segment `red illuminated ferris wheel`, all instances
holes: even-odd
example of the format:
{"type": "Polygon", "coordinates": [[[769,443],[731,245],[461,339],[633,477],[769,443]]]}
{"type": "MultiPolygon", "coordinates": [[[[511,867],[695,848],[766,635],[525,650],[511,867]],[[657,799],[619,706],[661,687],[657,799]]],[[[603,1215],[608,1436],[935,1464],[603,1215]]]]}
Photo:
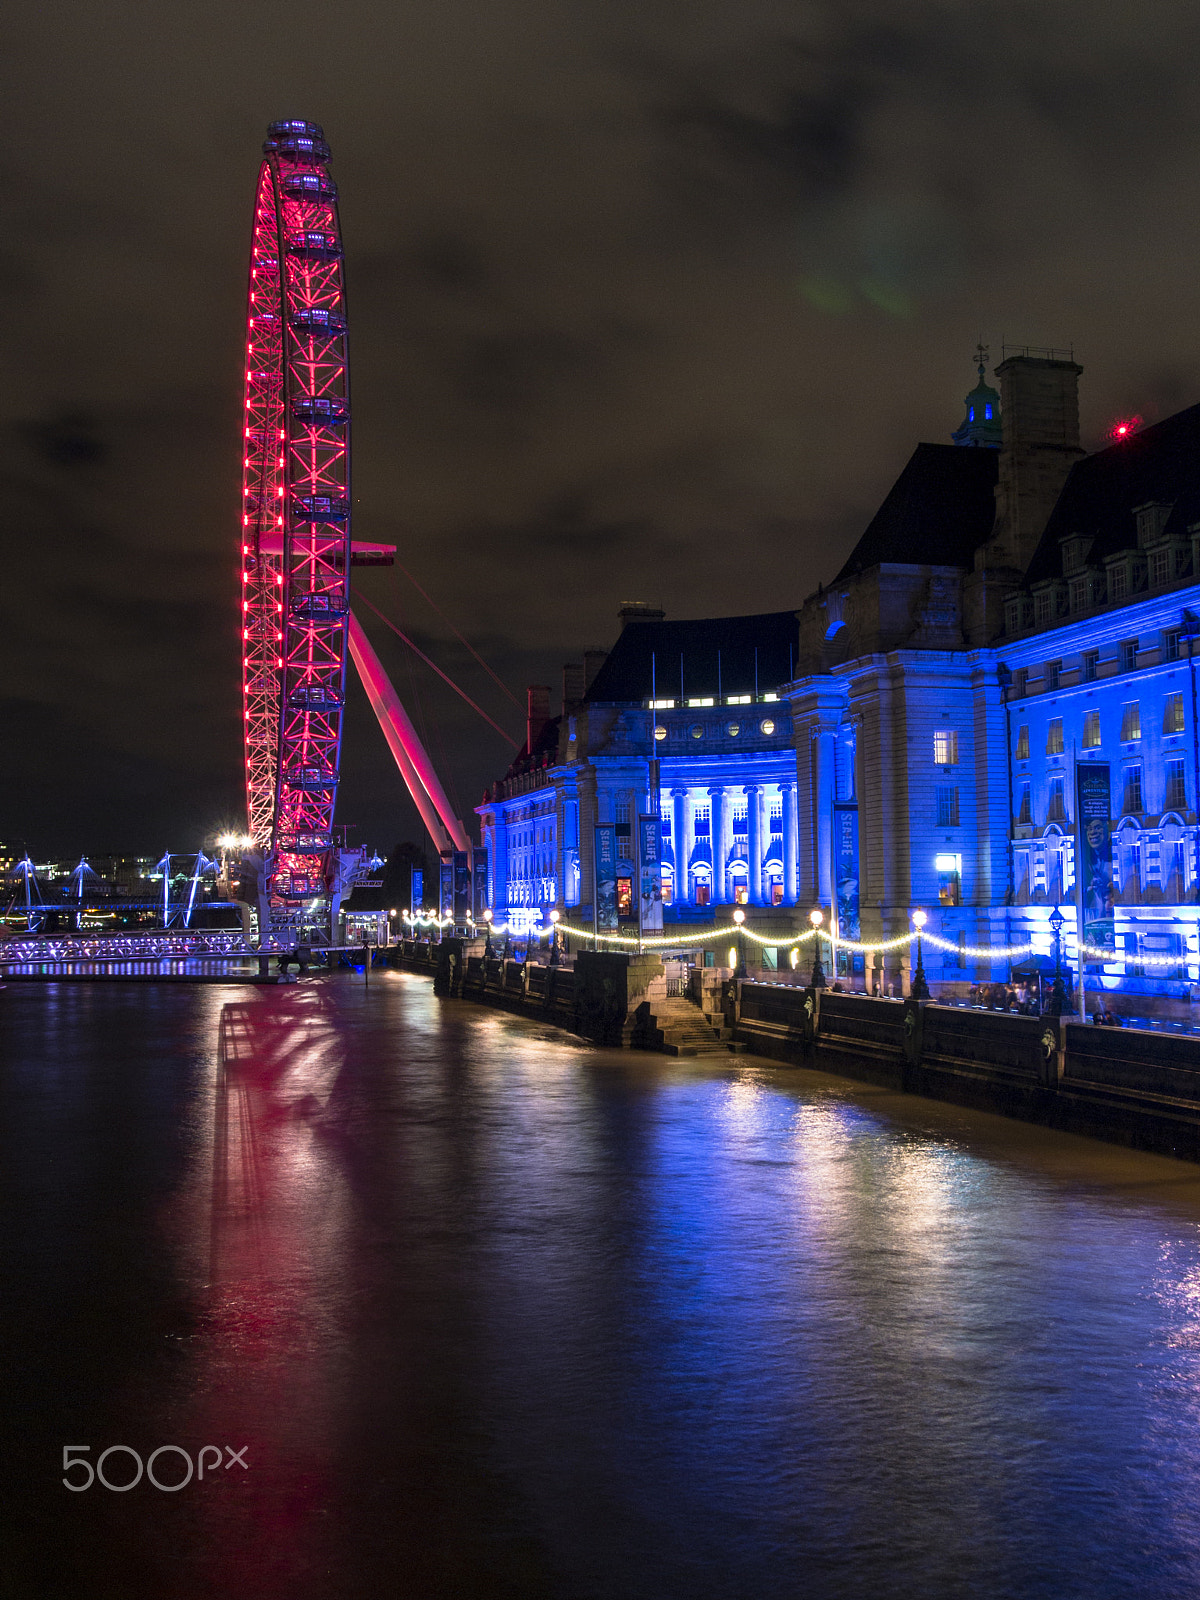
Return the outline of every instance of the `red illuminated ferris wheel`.
{"type": "Polygon", "coordinates": [[[258,181],[250,267],[245,379],[242,556],[243,707],[249,832],[270,867],[272,893],[285,899],[321,892],[327,878],[338,777],[346,676],[350,551],[349,405],[346,304],[336,185],[328,173],[329,149],[319,124],[296,120],[270,124],[258,181]]]}

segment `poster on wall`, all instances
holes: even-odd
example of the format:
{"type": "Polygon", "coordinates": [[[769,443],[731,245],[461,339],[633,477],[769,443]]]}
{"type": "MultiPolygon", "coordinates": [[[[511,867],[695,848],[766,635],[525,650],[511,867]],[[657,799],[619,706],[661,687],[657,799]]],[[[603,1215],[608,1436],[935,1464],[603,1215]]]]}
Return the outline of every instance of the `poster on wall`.
{"type": "Polygon", "coordinates": [[[1082,921],[1085,942],[1106,950],[1115,950],[1115,896],[1113,876],[1111,817],[1111,773],[1109,763],[1088,762],[1078,765],[1076,772],[1077,823],[1081,872],[1082,921]]]}
{"type": "Polygon", "coordinates": [[[453,912],[456,925],[464,925],[471,914],[472,883],[470,857],[466,851],[455,851],[453,858],[453,912]]]}
{"type": "Polygon", "coordinates": [[[413,867],[411,874],[410,912],[415,915],[420,913],[423,907],[423,872],[421,868],[413,867]]]}
{"type": "Polygon", "coordinates": [[[653,815],[639,815],[640,926],[644,933],[661,932],[663,924],[661,881],[660,846],[662,826],[660,817],[653,815]]]}
{"type": "Polygon", "coordinates": [[[480,847],[472,852],[472,865],[474,881],[474,901],[473,914],[477,921],[483,920],[483,914],[488,905],[488,851],[480,847]]]}
{"type": "Polygon", "coordinates": [[[855,941],[861,940],[858,849],[858,811],[856,806],[834,806],[834,863],[839,937],[855,941]]]}
{"type": "Polygon", "coordinates": [[[599,931],[615,931],[618,926],[616,896],[616,855],[615,830],[612,825],[603,825],[595,827],[596,920],[596,926],[599,931]]]}
{"type": "Polygon", "coordinates": [[[439,881],[439,916],[443,918],[451,914],[453,906],[453,865],[451,861],[445,860],[440,862],[439,881]]]}

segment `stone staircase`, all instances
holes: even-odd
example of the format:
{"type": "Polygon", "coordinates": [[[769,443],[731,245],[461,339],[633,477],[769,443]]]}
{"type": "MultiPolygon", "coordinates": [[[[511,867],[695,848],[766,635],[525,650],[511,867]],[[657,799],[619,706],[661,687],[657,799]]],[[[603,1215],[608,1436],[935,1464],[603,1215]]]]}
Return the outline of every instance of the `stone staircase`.
{"type": "Polygon", "coordinates": [[[634,1046],[678,1056],[727,1056],[730,1052],[745,1049],[728,1039],[729,1030],[723,1027],[721,1014],[708,1015],[687,999],[652,993],[638,1009],[632,1041],[634,1046]]]}

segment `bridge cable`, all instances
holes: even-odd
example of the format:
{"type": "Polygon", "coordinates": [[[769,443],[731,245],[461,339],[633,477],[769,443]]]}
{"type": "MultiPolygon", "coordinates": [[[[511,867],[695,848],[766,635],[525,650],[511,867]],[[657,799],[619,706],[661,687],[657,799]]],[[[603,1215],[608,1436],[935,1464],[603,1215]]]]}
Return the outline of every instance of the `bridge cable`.
{"type": "Polygon", "coordinates": [[[397,559],[393,558],[394,564],[408,579],[447,625],[457,638],[489,675],[502,691],[520,710],[524,709],[519,700],[463,635],[456,629],[451,621],[417,580],[397,559]]]}
{"type": "Polygon", "coordinates": [[[442,678],[454,691],[515,749],[520,750],[521,745],[497,723],[394,623],[360,591],[357,598],[371,610],[416,654],[442,678]]]}

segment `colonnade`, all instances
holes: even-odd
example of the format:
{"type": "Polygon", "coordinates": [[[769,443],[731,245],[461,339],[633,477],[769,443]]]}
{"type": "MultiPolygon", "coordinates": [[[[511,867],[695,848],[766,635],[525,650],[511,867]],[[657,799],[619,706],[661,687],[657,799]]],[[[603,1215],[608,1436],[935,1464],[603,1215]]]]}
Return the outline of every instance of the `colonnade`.
{"type": "Polygon", "coordinates": [[[709,811],[708,862],[711,872],[711,900],[715,905],[732,903],[744,871],[748,902],[754,906],[771,902],[769,863],[774,836],[780,839],[779,862],[784,904],[796,904],[798,889],[797,786],[790,782],[781,784],[716,784],[701,788],[674,786],[663,797],[663,812],[671,818],[671,853],[674,866],[674,897],[677,902],[693,902],[693,869],[697,863],[696,807],[707,802],[709,811]],[[781,799],[781,829],[775,834],[767,808],[770,791],[777,791],[781,799]],[[746,838],[746,855],[732,860],[735,836],[746,838]],[[735,835],[732,823],[743,806],[746,820],[744,834],[735,835]]]}

